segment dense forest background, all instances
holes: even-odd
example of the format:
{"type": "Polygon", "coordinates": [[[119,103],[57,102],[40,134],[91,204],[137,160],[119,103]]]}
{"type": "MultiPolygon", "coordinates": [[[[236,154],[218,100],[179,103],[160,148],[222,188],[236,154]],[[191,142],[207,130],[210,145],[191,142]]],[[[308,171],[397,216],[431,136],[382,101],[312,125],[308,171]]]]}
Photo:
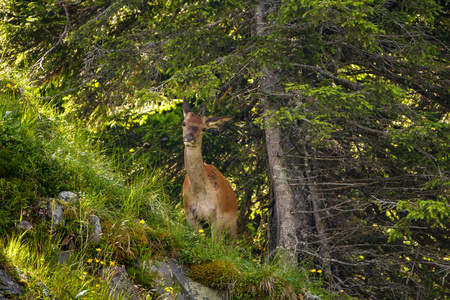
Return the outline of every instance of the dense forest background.
{"type": "Polygon", "coordinates": [[[450,127],[450,2],[446,0],[400,0],[320,1],[316,0],[204,1],[177,0],[169,1],[124,0],[120,1],[13,1],[5,0],[0,3],[1,62],[5,73],[31,80],[38,100],[55,108],[66,122],[80,126],[118,165],[130,182],[151,170],[163,170],[166,193],[179,203],[183,171],[183,145],[181,135],[181,102],[184,97],[192,101],[195,112],[206,115],[230,115],[234,119],[223,130],[204,136],[203,153],[206,162],[214,164],[232,182],[239,199],[239,236],[252,238],[258,253],[269,260],[278,255],[292,263],[308,261],[323,272],[322,277],[329,291],[343,291],[359,298],[384,299],[443,299],[450,296],[450,179],[449,149],[450,127]]]}

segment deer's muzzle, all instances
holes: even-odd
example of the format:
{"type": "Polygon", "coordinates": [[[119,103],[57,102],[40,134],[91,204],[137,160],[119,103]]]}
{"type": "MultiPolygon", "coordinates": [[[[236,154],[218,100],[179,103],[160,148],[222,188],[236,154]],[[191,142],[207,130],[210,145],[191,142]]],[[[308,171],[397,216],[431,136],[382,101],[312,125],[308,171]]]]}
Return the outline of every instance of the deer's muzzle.
{"type": "Polygon", "coordinates": [[[186,142],[191,143],[195,143],[196,140],[195,139],[193,135],[194,134],[188,134],[184,136],[183,139],[186,144],[186,142]]]}

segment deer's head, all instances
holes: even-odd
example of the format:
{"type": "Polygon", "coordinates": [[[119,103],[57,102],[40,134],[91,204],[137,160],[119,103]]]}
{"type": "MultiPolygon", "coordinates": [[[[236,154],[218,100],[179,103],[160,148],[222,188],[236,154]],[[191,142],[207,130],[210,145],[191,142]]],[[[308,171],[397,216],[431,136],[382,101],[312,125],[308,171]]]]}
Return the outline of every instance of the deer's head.
{"type": "Polygon", "coordinates": [[[206,130],[210,128],[220,128],[230,120],[233,119],[228,116],[224,116],[214,117],[208,118],[204,116],[198,116],[194,114],[191,110],[189,102],[185,97],[182,105],[183,109],[184,116],[183,127],[183,139],[185,146],[190,147],[201,147],[202,142],[202,138],[206,130]]]}

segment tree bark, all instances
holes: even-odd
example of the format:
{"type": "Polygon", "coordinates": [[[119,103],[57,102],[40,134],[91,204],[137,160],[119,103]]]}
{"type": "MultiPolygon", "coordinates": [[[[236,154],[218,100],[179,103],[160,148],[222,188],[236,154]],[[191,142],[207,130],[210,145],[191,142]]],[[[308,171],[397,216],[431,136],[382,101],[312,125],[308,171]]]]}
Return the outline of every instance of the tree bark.
{"type": "MultiPolygon", "coordinates": [[[[297,244],[296,237],[296,224],[294,214],[294,202],[293,193],[288,181],[285,157],[281,139],[281,128],[277,125],[270,124],[269,120],[268,113],[274,109],[271,97],[277,91],[278,76],[274,70],[264,67],[262,71],[263,74],[260,80],[260,89],[262,97],[262,104],[264,108],[264,122],[266,143],[268,158],[270,178],[275,202],[275,214],[277,231],[276,244],[279,251],[280,259],[285,260],[286,264],[291,264],[296,262],[296,248],[297,244]]],[[[276,10],[276,5],[275,1],[265,0],[267,1],[259,1],[256,7],[256,35],[262,37],[267,36],[267,15],[276,10]]]]}

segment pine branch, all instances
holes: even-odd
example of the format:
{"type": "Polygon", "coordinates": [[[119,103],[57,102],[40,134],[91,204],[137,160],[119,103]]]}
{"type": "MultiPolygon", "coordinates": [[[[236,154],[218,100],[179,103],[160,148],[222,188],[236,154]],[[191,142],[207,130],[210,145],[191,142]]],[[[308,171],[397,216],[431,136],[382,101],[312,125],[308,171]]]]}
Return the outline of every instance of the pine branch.
{"type": "Polygon", "coordinates": [[[321,68],[314,66],[306,65],[295,63],[291,63],[291,65],[303,69],[311,70],[325,77],[332,79],[336,84],[341,85],[352,90],[356,90],[357,91],[362,89],[362,84],[357,82],[354,82],[340,78],[321,68]]]}

